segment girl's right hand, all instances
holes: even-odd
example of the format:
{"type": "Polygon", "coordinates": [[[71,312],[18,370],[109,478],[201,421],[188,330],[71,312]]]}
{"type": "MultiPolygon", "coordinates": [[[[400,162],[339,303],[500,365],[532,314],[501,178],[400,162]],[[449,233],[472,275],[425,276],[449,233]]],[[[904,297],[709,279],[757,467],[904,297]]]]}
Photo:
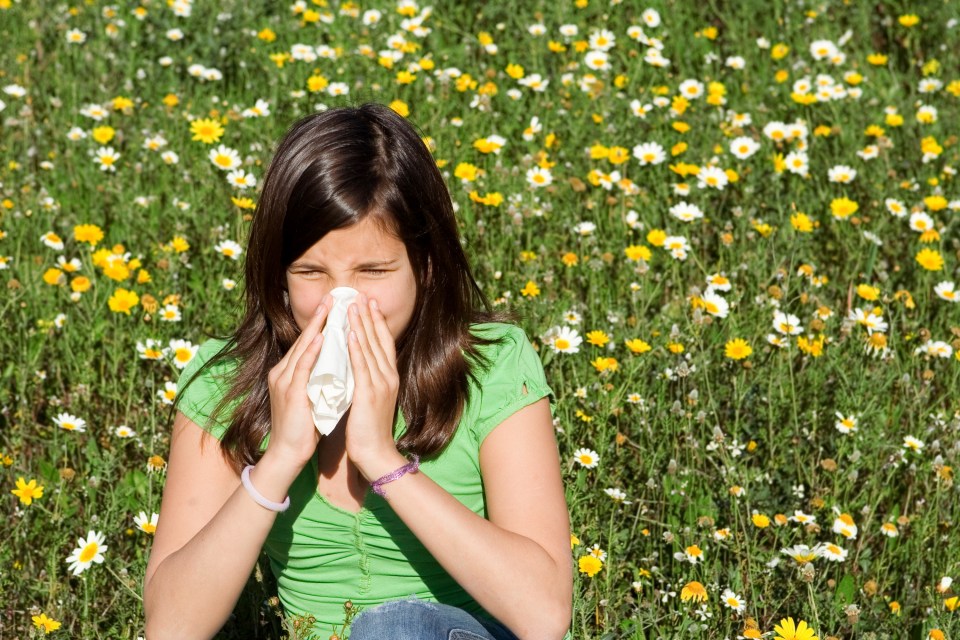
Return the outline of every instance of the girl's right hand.
{"type": "Polygon", "coordinates": [[[268,450],[302,467],[311,459],[319,442],[320,435],[313,422],[312,407],[306,392],[309,375],[319,356],[323,340],[321,332],[333,301],[328,294],[317,308],[314,316],[285,355],[268,373],[268,385],[271,408],[271,428],[268,450]]]}

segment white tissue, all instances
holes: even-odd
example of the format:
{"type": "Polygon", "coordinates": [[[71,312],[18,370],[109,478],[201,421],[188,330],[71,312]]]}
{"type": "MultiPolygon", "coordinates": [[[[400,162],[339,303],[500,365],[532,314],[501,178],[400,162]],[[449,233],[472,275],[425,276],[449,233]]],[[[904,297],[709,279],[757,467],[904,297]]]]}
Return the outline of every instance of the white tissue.
{"type": "Polygon", "coordinates": [[[350,329],[347,312],[350,305],[358,295],[358,291],[349,287],[338,287],[329,292],[334,299],[334,304],[327,317],[325,327],[322,332],[324,339],[319,356],[307,384],[307,394],[313,405],[313,416],[314,424],[321,434],[329,436],[352,402],[354,390],[354,379],[348,351],[347,339],[350,329]]]}

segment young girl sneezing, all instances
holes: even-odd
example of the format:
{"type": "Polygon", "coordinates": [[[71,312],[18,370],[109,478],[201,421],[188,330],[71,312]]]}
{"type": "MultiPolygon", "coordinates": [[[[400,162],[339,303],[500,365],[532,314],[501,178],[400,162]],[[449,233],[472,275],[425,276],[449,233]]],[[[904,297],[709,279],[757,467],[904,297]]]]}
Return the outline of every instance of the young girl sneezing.
{"type": "Polygon", "coordinates": [[[286,616],[314,615],[315,638],[460,640],[561,639],[569,627],[572,595],[569,525],[545,377],[539,358],[520,329],[497,320],[471,273],[461,244],[450,195],[432,157],[414,127],[388,107],[372,104],[314,114],[296,122],[280,142],[267,172],[251,228],[245,264],[245,313],[228,339],[206,341],[182,375],[160,517],[143,587],[148,639],[213,637],[230,616],[262,550],[267,554],[286,616]],[[327,436],[319,431],[307,387],[322,351],[352,375],[352,403],[327,436]],[[323,331],[329,317],[347,318],[341,332],[323,331]],[[360,612],[343,630],[346,600],[360,612]]]}

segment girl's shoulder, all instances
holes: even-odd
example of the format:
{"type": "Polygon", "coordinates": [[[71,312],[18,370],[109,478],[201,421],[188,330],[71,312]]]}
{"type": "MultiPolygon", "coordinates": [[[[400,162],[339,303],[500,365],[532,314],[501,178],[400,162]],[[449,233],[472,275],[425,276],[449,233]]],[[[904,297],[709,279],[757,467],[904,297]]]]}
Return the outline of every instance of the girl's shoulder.
{"type": "Polygon", "coordinates": [[[476,347],[478,356],[473,363],[474,375],[481,379],[527,373],[534,373],[542,377],[543,371],[539,353],[534,348],[523,329],[515,325],[501,322],[471,324],[471,333],[480,340],[476,347]]]}

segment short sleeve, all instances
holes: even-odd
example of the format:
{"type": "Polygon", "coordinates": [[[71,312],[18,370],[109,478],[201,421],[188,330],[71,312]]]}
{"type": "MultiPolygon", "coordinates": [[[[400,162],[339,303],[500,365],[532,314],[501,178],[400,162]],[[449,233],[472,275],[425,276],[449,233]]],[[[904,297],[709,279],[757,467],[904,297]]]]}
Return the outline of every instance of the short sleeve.
{"type": "Polygon", "coordinates": [[[195,355],[181,373],[178,383],[179,394],[177,401],[177,409],[199,426],[219,440],[221,440],[229,425],[226,419],[229,415],[229,410],[223,411],[215,422],[210,420],[212,414],[229,388],[229,375],[234,368],[224,363],[217,363],[208,367],[203,366],[226,346],[227,341],[214,339],[202,344],[195,355]]]}
{"type": "Polygon", "coordinates": [[[471,393],[476,393],[479,406],[475,421],[468,427],[478,443],[482,442],[490,432],[515,412],[545,397],[553,395],[548,385],[540,358],[521,329],[512,325],[490,324],[479,325],[475,333],[480,337],[496,339],[500,341],[481,350],[488,361],[488,368],[476,371],[476,382],[471,387],[471,393]]]}

